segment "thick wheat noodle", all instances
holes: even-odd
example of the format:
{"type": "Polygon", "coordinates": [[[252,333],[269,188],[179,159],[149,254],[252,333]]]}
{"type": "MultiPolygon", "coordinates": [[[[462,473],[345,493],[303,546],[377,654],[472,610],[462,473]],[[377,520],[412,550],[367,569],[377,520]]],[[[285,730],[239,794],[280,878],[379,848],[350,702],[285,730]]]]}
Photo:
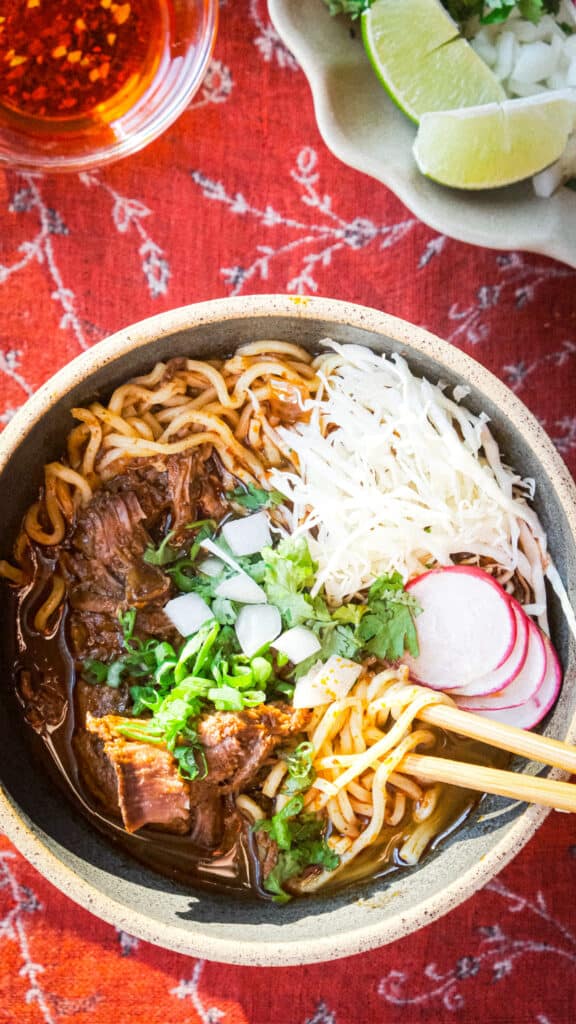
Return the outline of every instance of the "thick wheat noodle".
{"type": "Polygon", "coordinates": [[[21,569],[4,560],[0,560],[0,577],[3,577],[14,583],[18,586],[23,586],[27,579],[26,573],[21,569]]]}
{"type": "Polygon", "coordinates": [[[249,425],[247,436],[247,443],[252,448],[256,448],[260,445],[261,424],[259,420],[252,415],[249,425]]]}
{"type": "Polygon", "coordinates": [[[321,754],[323,746],[333,738],[339,730],[343,719],[347,709],[357,703],[356,698],[345,698],[328,705],[323,717],[310,737],[310,740],[317,755],[321,754]]]}
{"type": "Polygon", "coordinates": [[[356,815],[346,791],[341,789],[336,799],[341,813],[348,825],[348,827],[359,831],[359,824],[356,815]]]}
{"type": "MultiPolygon", "coordinates": [[[[423,692],[404,710],[390,730],[378,742],[371,746],[364,752],[356,756],[354,762],[331,784],[338,790],[345,787],[349,782],[361,775],[366,768],[371,767],[383,757],[393,753],[414,720],[423,708],[438,703],[449,703],[444,694],[423,692]]],[[[320,807],[327,801],[321,796],[320,807]]],[[[427,733],[428,737],[434,738],[433,734],[427,733]]],[[[314,748],[318,749],[314,743],[314,748]]]]}
{"type": "Polygon", "coordinates": [[[159,417],[159,422],[166,424],[161,440],[165,440],[173,434],[192,424],[201,424],[205,426],[212,426],[216,433],[224,433],[231,429],[225,421],[230,420],[234,431],[240,419],[236,410],[223,406],[218,402],[212,402],[199,410],[192,401],[187,401],[186,406],[181,406],[177,409],[166,411],[159,417]]]}
{"type": "Polygon", "coordinates": [[[77,490],[81,498],[82,504],[87,504],[91,499],[93,495],[92,489],[86,480],[84,476],[73,469],[57,462],[49,463],[45,468],[45,473],[47,481],[49,477],[58,480],[64,481],[77,490]]]}
{"type": "MultiPolygon", "coordinates": [[[[371,796],[370,798],[370,802],[366,801],[361,801],[354,797],[350,797],[350,803],[356,813],[361,816],[367,818],[371,818],[373,814],[373,806],[371,802],[371,796]]],[[[339,794],[338,799],[340,798],[341,794],[339,794]]]]}
{"type": "Polygon", "coordinates": [[[162,434],[163,428],[154,413],[148,411],[142,415],[143,421],[147,423],[151,429],[155,441],[162,434]]]}
{"type": "Polygon", "coordinates": [[[397,791],[394,795],[394,804],[391,811],[385,810],[385,823],[389,826],[393,827],[400,824],[406,812],[406,797],[404,793],[397,791]]]}
{"type": "Polygon", "coordinates": [[[101,444],[103,435],[102,428],[96,416],[86,409],[78,408],[73,408],[72,413],[73,417],[81,422],[85,429],[88,429],[90,433],[89,439],[79,463],[82,472],[86,477],[94,471],[95,460],[101,444]]]}
{"type": "Polygon", "coordinates": [[[441,789],[437,784],[428,788],[423,794],[421,799],[415,807],[413,811],[413,817],[415,821],[420,822],[427,820],[435,809],[440,795],[441,789]]]}
{"type": "Polygon", "coordinates": [[[143,412],[156,405],[161,405],[173,398],[185,393],[186,387],[185,382],[175,378],[156,390],[152,390],[130,383],[122,385],[113,392],[108,404],[108,412],[121,416],[124,408],[131,404],[137,406],[143,412]]]}
{"type": "Polygon", "coordinates": [[[155,440],[154,433],[149,425],[141,417],[134,415],[126,416],[126,421],[142,438],[149,440],[155,440]]]}
{"type": "Polygon", "coordinates": [[[347,789],[350,795],[361,802],[366,802],[370,797],[370,788],[366,788],[366,786],[357,782],[352,782],[348,785],[347,789]]]}
{"type": "Polygon", "coordinates": [[[243,403],[245,396],[253,382],[263,375],[275,374],[296,384],[301,383],[301,379],[298,374],[288,368],[285,364],[275,361],[271,362],[261,361],[244,371],[238,379],[234,388],[233,396],[235,407],[243,403]]]}
{"type": "Polygon", "coordinates": [[[49,621],[51,617],[61,604],[64,598],[66,590],[66,585],[63,579],[57,575],[53,575],[51,581],[51,590],[49,595],[35,614],[33,622],[35,630],[44,634],[47,630],[49,621]]]}
{"type": "Polygon", "coordinates": [[[267,797],[274,798],[288,770],[288,767],[285,760],[278,760],[269,773],[262,785],[262,793],[267,797]]]}
{"type": "MultiPolygon", "coordinates": [[[[412,779],[400,773],[393,772],[390,776],[388,782],[397,789],[401,791],[415,801],[421,801],[424,792],[420,786],[412,779]]],[[[348,788],[352,789],[352,783],[348,788]]]]}
{"type": "Polygon", "coordinates": [[[136,431],[127,424],[123,417],[110,411],[99,403],[94,403],[90,406],[90,410],[97,418],[101,422],[112,431],[116,431],[124,436],[130,437],[137,436],[136,431]]]}
{"type": "Polygon", "coordinates": [[[221,440],[218,448],[224,446],[230,451],[234,453],[238,459],[254,471],[264,476],[265,470],[260,460],[254,455],[237,442],[229,427],[216,416],[201,410],[192,410],[182,414],[166,428],[158,444],[167,443],[170,437],[181,430],[186,426],[193,425],[202,426],[212,430],[221,440]]]}
{"type": "Polygon", "coordinates": [[[48,533],[41,526],[38,520],[41,504],[38,502],[29,507],[24,519],[24,527],[29,537],[34,541],[41,544],[50,546],[58,544],[65,538],[65,521],[54,499],[46,494],[44,504],[45,510],[52,528],[52,532],[48,533]]]}
{"type": "Polygon", "coordinates": [[[312,357],[308,351],[297,344],[286,342],[270,340],[271,341],[263,340],[263,341],[248,343],[237,348],[237,355],[241,357],[246,356],[250,356],[261,355],[265,353],[271,353],[292,356],[302,362],[308,364],[312,363],[312,357]]]}
{"type": "Polygon", "coordinates": [[[77,469],[82,466],[85,450],[91,436],[91,429],[86,424],[82,423],[71,430],[66,440],[66,444],[68,459],[71,466],[77,469]]]}
{"type": "Polygon", "coordinates": [[[266,814],[257,802],[246,794],[241,794],[236,797],[236,808],[249,818],[254,823],[265,818],[266,814]]]}
{"type": "Polygon", "coordinates": [[[328,814],[333,825],[341,835],[348,835],[353,831],[357,831],[351,827],[344,817],[336,799],[330,799],[328,802],[328,814]]]}
{"type": "Polygon", "coordinates": [[[188,359],[186,362],[186,369],[189,374],[197,374],[201,379],[208,380],[215,389],[219,400],[222,405],[229,406],[233,404],[226,382],[222,374],[218,369],[206,362],[206,363],[199,361],[188,359]]]}
{"type": "Polygon", "coordinates": [[[250,425],[251,418],[254,414],[253,409],[247,404],[241,413],[235,432],[235,437],[240,442],[245,439],[250,425]]]}
{"type": "Polygon", "coordinates": [[[148,374],[137,377],[132,380],[133,384],[149,388],[153,387],[160,383],[164,378],[166,370],[166,364],[162,362],[158,362],[148,374]]]}

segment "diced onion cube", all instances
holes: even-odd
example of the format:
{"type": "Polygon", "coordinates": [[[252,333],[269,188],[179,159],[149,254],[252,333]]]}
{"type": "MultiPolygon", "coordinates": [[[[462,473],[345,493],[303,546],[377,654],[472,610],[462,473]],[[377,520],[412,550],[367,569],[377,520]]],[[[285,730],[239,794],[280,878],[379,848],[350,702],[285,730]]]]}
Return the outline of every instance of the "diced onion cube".
{"type": "Polygon", "coordinates": [[[297,681],[293,698],[293,704],[295,708],[311,708],[344,699],[362,672],[363,666],[350,660],[333,654],[325,664],[315,664],[308,673],[297,681]]]}
{"type": "Polygon", "coordinates": [[[243,652],[246,656],[251,657],[266,644],[270,643],[278,637],[282,628],[280,613],[275,606],[267,604],[247,605],[241,609],[235,623],[235,629],[237,637],[243,652]]]}
{"type": "Polygon", "coordinates": [[[281,653],[285,655],[294,665],[298,664],[316,653],[321,649],[321,645],[315,634],[309,629],[303,626],[296,626],[281,634],[273,643],[272,646],[281,653]]]}
{"type": "Polygon", "coordinates": [[[200,544],[201,548],[209,552],[209,553],[222,561],[239,573],[243,571],[240,565],[230,556],[209,538],[205,538],[200,544]]]}
{"type": "Polygon", "coordinates": [[[263,511],[255,514],[226,522],[222,528],[222,535],[235,555],[242,556],[258,553],[266,546],[270,545],[272,541],[268,518],[263,511]]]}
{"type": "Polygon", "coordinates": [[[221,582],[216,589],[215,593],[219,596],[243,604],[258,604],[266,602],[266,593],[247,573],[240,573],[221,582]]]}
{"type": "Polygon", "coordinates": [[[199,571],[208,576],[213,577],[219,576],[224,567],[224,563],[220,558],[209,555],[200,562],[198,564],[199,571]]]}
{"type": "Polygon", "coordinates": [[[205,601],[198,595],[194,593],[186,593],[168,602],[164,607],[164,612],[181,635],[185,637],[192,635],[207,621],[213,618],[213,613],[205,601]]]}

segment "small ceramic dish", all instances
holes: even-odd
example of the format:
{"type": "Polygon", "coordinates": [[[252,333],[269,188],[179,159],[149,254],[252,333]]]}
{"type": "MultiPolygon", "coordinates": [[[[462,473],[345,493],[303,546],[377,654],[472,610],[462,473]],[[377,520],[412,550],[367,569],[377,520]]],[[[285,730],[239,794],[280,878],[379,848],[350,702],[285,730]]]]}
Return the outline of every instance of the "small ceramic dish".
{"type": "MultiPolygon", "coordinates": [[[[466,827],[452,834],[417,868],[394,876],[391,884],[382,878],[321,897],[298,899],[285,906],[259,901],[227,899],[207,891],[193,891],[143,867],[120,851],[74,808],[35,753],[33,731],[25,724],[14,694],[10,637],[4,638],[0,651],[1,704],[0,725],[0,827],[38,870],[76,902],[117,927],[162,946],[214,960],[268,966],[331,960],[381,946],[421,928],[465,900],[502,868],[530,838],[548,813],[545,809],[487,796],[466,827]]],[[[570,474],[535,418],[501,382],[463,353],[420,328],[370,309],[328,299],[275,296],[259,296],[217,300],[170,311],[125,329],[81,355],[47,382],[12,420],[0,437],[0,488],[4,497],[0,514],[0,557],[8,557],[24,511],[37,493],[45,463],[59,457],[72,424],[71,409],[107,395],[132,376],[147,372],[157,361],[185,354],[195,358],[217,358],[229,353],[240,344],[259,339],[282,339],[317,350],[324,338],[370,346],[376,351],[401,352],[415,371],[437,381],[470,386],[467,404],[475,412],[485,411],[508,462],[537,483],[535,506],[548,534],[550,548],[572,601],[576,595],[576,488],[570,474]]],[[[553,636],[565,671],[561,697],[544,725],[546,734],[563,740],[576,740],[576,649],[554,599],[550,607],[553,636]]]]}
{"type": "Polygon", "coordinates": [[[343,17],[331,17],[323,0],[268,0],[269,14],[279,36],[301,65],[311,87],[318,126],[324,141],[333,154],[350,166],[371,176],[389,187],[418,218],[439,232],[462,241],[494,249],[516,249],[544,254],[576,267],[576,192],[564,187],[549,199],[536,198],[530,181],[500,189],[480,192],[466,192],[437,185],[420,174],[411,154],[416,128],[395,106],[377,79],[365,53],[358,26],[343,17]]]}

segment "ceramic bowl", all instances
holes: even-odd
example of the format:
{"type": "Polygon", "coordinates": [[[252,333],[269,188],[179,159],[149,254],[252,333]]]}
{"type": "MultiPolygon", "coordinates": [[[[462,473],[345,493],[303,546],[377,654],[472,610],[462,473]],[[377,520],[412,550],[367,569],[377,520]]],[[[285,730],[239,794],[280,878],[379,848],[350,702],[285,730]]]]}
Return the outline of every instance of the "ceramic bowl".
{"type": "MultiPolygon", "coordinates": [[[[485,798],[472,822],[433,853],[422,867],[395,876],[391,885],[379,880],[327,896],[295,901],[285,907],[259,902],[227,900],[204,892],[193,892],[132,862],[73,810],[36,758],[13,694],[8,663],[0,667],[3,690],[0,720],[0,827],[39,871],[74,900],[103,919],[139,937],[182,952],[219,961],[261,965],[300,964],[346,956],[386,944],[428,924],[473,894],[509,861],[529,839],[547,815],[544,809],[519,805],[502,798],[485,798]]],[[[70,408],[110,394],[119,383],[150,368],[158,360],[185,354],[198,358],[221,356],[248,340],[279,338],[315,349],[323,338],[372,346],[376,351],[401,351],[414,369],[434,380],[468,384],[472,390],[466,404],[487,413],[508,461],[537,483],[535,505],[549,535],[550,549],[572,600],[576,597],[576,490],[572,478],[535,418],[501,382],[463,353],[421,329],[377,311],[332,300],[273,296],[220,299],[167,312],[125,329],[81,355],[46,383],[14,418],[0,438],[1,538],[0,558],[8,556],[23,513],[40,484],[43,463],[59,456],[72,423],[70,408]]],[[[545,733],[560,739],[576,739],[576,650],[554,601],[550,621],[566,675],[561,697],[545,724],[545,733]]]]}

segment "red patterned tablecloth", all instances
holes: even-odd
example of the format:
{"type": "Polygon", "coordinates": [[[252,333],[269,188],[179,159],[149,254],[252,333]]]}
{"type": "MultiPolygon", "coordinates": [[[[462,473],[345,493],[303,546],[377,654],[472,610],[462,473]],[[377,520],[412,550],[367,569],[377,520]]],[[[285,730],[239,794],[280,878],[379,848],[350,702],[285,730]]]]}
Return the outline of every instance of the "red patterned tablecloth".
{"type": "MultiPolygon", "coordinates": [[[[178,123],[144,153],[107,169],[77,176],[51,178],[0,171],[0,420],[4,423],[43,380],[77,353],[122,326],[170,307],[213,297],[254,292],[318,293],[373,306],[421,324],[468,352],[502,378],[538,416],[573,472],[576,468],[576,271],[538,256],[476,249],[450,240],[420,224],[385,187],[341,165],[326,149],[318,135],[306,80],[271,28],[264,0],[222,1],[219,41],[204,85],[178,123]]],[[[573,819],[553,813],[522,854],[488,886],[450,915],[413,936],[372,953],[326,965],[271,970],[220,966],[152,947],[97,920],[46,883],[5,840],[0,839],[0,1024],[321,1024],[445,1021],[504,1024],[572,1024],[576,1017],[576,835],[573,819]]]]}

